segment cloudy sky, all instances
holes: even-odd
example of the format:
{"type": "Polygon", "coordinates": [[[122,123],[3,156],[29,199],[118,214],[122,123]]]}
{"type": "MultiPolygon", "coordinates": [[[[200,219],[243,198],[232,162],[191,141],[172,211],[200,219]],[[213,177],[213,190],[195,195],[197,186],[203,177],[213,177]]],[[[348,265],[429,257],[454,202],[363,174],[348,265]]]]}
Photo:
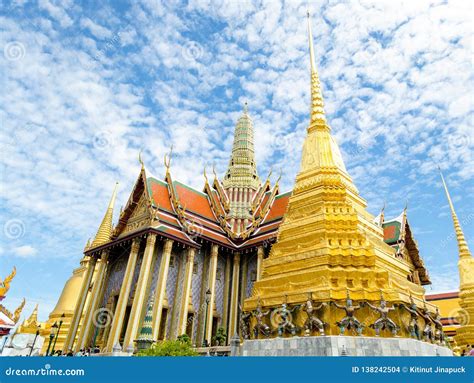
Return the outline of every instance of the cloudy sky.
{"type": "MultiPolygon", "coordinates": [[[[138,152],[142,149],[148,172],[160,178],[164,177],[163,155],[174,144],[173,177],[200,189],[203,184],[202,168],[215,164],[220,175],[224,173],[231,148],[233,127],[246,100],[254,121],[258,170],[263,178],[273,165],[274,177],[282,170],[282,190],[291,190],[298,168],[309,110],[309,66],[306,26],[306,1],[173,1],[109,2],[60,0],[2,1],[0,46],[1,84],[0,100],[1,134],[0,279],[16,264],[18,274],[4,303],[12,310],[24,295],[29,300],[24,313],[29,314],[35,302],[40,304],[40,319],[46,319],[72,269],[78,266],[86,239],[93,236],[103,215],[116,180],[120,182],[118,206],[125,203],[139,171],[138,152]]],[[[457,250],[447,204],[435,165],[442,166],[470,247],[474,250],[474,190],[472,72],[472,6],[470,1],[377,1],[310,1],[317,59],[329,121],[339,142],[348,169],[373,214],[377,214],[386,200],[388,217],[398,216],[407,200],[409,219],[434,283],[427,291],[455,289],[458,283],[456,264],[457,250]]]]}

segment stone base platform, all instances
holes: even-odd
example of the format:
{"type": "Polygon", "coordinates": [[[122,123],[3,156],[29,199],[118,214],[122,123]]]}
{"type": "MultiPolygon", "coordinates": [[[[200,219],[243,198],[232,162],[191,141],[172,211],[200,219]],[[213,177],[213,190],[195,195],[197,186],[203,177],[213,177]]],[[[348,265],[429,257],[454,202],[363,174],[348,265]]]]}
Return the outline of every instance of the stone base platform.
{"type": "Polygon", "coordinates": [[[255,340],[245,340],[240,346],[232,348],[231,354],[235,356],[453,356],[452,351],[447,347],[437,345],[413,339],[401,338],[396,338],[340,336],[313,336],[309,337],[278,338],[255,340]]]}

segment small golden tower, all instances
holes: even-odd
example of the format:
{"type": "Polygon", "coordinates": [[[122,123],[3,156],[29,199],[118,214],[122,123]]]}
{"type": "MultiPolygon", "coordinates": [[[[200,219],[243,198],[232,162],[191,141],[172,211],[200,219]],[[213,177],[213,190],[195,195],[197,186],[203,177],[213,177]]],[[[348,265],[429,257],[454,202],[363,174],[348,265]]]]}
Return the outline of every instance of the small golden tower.
{"type": "Polygon", "coordinates": [[[460,323],[460,327],[456,331],[454,339],[458,347],[462,350],[466,350],[468,345],[474,345],[474,259],[470,251],[462,229],[458,218],[445,181],[440,169],[441,178],[450,208],[456,236],[459,253],[458,269],[459,269],[460,284],[459,303],[461,310],[458,314],[458,319],[460,323]]]}
{"type": "Polygon", "coordinates": [[[106,243],[110,240],[113,228],[113,212],[117,191],[118,185],[118,181],[116,184],[106,212],[95,237],[89,248],[94,248],[102,245],[106,243]]]}

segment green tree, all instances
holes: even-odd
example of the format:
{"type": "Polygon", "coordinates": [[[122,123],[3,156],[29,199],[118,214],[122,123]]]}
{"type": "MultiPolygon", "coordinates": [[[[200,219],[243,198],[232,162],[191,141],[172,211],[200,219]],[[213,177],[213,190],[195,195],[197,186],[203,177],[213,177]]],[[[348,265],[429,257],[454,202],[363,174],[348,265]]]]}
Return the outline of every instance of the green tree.
{"type": "Polygon", "coordinates": [[[149,348],[138,353],[137,356],[197,356],[199,355],[192,347],[190,338],[185,334],[178,337],[177,340],[167,340],[158,342],[153,345],[149,348]]]}
{"type": "Polygon", "coordinates": [[[226,340],[227,336],[225,329],[222,327],[218,327],[215,336],[213,336],[212,340],[214,344],[215,345],[219,346],[224,345],[226,340]]]}

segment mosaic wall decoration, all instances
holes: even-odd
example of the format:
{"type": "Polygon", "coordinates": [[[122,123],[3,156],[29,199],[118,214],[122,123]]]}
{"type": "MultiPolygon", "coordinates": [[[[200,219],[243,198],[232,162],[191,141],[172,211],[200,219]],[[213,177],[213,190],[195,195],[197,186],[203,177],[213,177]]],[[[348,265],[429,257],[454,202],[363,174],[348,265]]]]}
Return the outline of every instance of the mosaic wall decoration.
{"type": "Polygon", "coordinates": [[[155,246],[154,258],[154,266],[152,272],[152,279],[149,290],[148,295],[147,303],[146,308],[149,304],[152,297],[154,296],[158,279],[163,251],[163,243],[161,243],[157,242],[155,246]]]}
{"type": "Polygon", "coordinates": [[[218,275],[216,275],[215,299],[215,305],[216,311],[220,314],[221,320],[223,317],[224,291],[225,277],[225,255],[219,254],[217,264],[218,275]]]}
{"type": "Polygon", "coordinates": [[[132,281],[129,298],[129,303],[132,301],[135,294],[135,291],[140,272],[140,270],[143,259],[144,252],[140,251],[137,257],[137,260],[133,276],[132,281]]]}
{"type": "Polygon", "coordinates": [[[256,279],[257,265],[257,258],[256,254],[247,254],[248,257],[247,257],[246,261],[248,262],[247,279],[246,291],[245,295],[246,297],[250,297],[252,292],[253,285],[256,279]]]}
{"type": "Polygon", "coordinates": [[[180,264],[186,261],[186,256],[182,249],[173,251],[175,258],[174,267],[170,267],[167,282],[167,295],[169,307],[167,324],[168,328],[167,330],[167,334],[171,334],[173,329],[177,325],[177,321],[173,321],[171,317],[173,313],[173,308],[176,301],[180,302],[180,290],[182,289],[177,289],[177,285],[182,286],[184,279],[184,272],[180,273],[179,274],[180,264]]]}
{"type": "Polygon", "coordinates": [[[192,295],[192,300],[194,311],[193,336],[193,342],[195,342],[198,330],[198,319],[200,316],[202,310],[205,310],[205,305],[202,304],[200,295],[201,291],[203,271],[204,267],[204,258],[203,249],[199,249],[195,255],[195,267],[197,268],[196,273],[193,273],[192,278],[192,283],[191,287],[192,295]]]}
{"type": "Polygon", "coordinates": [[[112,257],[109,262],[107,275],[107,279],[105,282],[106,287],[101,307],[105,307],[108,301],[111,294],[114,293],[119,292],[121,287],[125,272],[129,256],[129,249],[116,257],[112,257]]]}

